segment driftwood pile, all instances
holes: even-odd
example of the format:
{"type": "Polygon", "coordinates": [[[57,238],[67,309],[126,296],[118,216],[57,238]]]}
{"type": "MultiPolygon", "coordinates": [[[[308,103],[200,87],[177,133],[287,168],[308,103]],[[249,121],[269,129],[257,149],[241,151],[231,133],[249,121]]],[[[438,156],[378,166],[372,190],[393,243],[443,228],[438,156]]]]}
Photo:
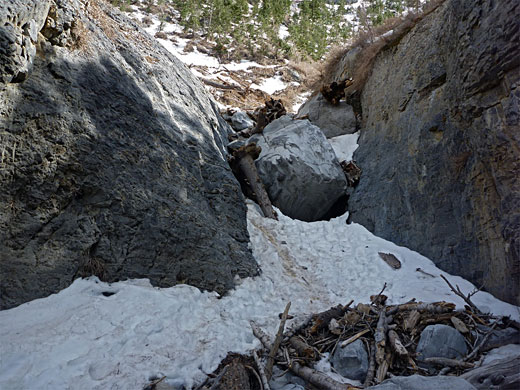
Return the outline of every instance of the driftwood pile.
{"type": "Polygon", "coordinates": [[[519,358],[512,362],[504,363],[490,371],[483,367],[472,371],[484,350],[491,349],[485,344],[495,328],[520,327],[518,323],[506,317],[500,318],[481,313],[471,301],[471,294],[465,296],[456,288],[447,282],[456,294],[462,296],[467,303],[464,310],[456,311],[454,303],[440,302],[427,304],[413,301],[398,305],[386,305],[387,298],[383,293],[386,285],[380,293],[371,297],[371,304],[359,304],[352,308],[352,303],[337,306],[309,318],[298,327],[284,333],[285,324],[289,316],[290,302],[282,315],[279,328],[274,340],[252,321],[251,326],[254,334],[261,342],[264,349],[252,352],[252,356],[231,355],[219,368],[213,377],[198,389],[209,390],[225,389],[230,390],[270,390],[269,384],[275,364],[284,372],[290,371],[305,380],[309,389],[339,390],[360,389],[380,383],[387,378],[396,376],[423,375],[462,375],[471,382],[495,381],[497,374],[505,384],[508,380],[517,384],[519,358]],[[361,339],[369,353],[369,371],[362,387],[339,382],[311,367],[328,352],[331,357],[336,349],[344,346],[361,339]],[[452,326],[463,335],[469,347],[468,355],[461,359],[429,358],[419,363],[416,348],[422,331],[429,325],[442,324],[452,326]],[[226,375],[236,378],[240,376],[243,380],[230,387],[226,375]],[[222,381],[227,381],[226,387],[219,387],[222,381]],[[482,331],[482,326],[487,327],[487,331],[482,331]],[[242,374],[249,371],[249,377],[242,374]]]}

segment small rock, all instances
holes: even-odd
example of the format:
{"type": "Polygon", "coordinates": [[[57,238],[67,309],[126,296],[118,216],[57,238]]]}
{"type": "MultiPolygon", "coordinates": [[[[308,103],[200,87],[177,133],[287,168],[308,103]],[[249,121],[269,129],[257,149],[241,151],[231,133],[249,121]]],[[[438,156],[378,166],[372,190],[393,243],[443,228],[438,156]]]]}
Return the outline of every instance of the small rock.
{"type": "Polygon", "coordinates": [[[238,110],[231,118],[231,124],[233,128],[237,131],[243,130],[251,127],[255,124],[254,123],[245,112],[239,111],[238,110]]]}
{"type": "Polygon", "coordinates": [[[345,347],[338,346],[331,360],[331,362],[335,370],[341,375],[347,378],[355,380],[364,381],[368,371],[368,356],[364,344],[361,340],[357,340],[345,347]]]}
{"type": "Polygon", "coordinates": [[[459,377],[447,376],[435,376],[429,377],[416,375],[405,377],[395,377],[387,380],[376,386],[370,387],[367,389],[380,390],[441,390],[445,389],[462,390],[476,390],[476,388],[467,381],[459,377]]]}
{"type": "Polygon", "coordinates": [[[455,359],[459,359],[463,357],[467,354],[467,348],[464,337],[455,329],[449,326],[440,324],[426,326],[422,333],[416,350],[419,361],[432,357],[439,357],[455,359]]]}

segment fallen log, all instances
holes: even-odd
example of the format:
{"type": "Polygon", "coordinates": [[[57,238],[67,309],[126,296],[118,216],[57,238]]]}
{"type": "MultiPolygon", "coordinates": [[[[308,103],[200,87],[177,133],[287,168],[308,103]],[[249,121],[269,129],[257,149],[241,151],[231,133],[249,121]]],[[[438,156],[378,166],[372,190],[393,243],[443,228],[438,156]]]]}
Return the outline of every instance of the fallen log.
{"type": "Polygon", "coordinates": [[[514,390],[520,388],[520,356],[513,358],[508,358],[499,360],[488,365],[483,366],[464,373],[461,377],[468,381],[476,388],[480,390],[490,390],[507,389],[514,390]]]}
{"type": "Polygon", "coordinates": [[[388,337],[390,342],[390,344],[394,350],[399,356],[403,357],[408,356],[408,352],[402,343],[397,334],[394,330],[390,330],[388,333],[388,337]]]}
{"type": "Polygon", "coordinates": [[[242,88],[238,86],[222,84],[208,79],[202,78],[199,79],[205,84],[211,86],[215,88],[227,90],[241,90],[242,88]]]}
{"type": "Polygon", "coordinates": [[[295,362],[290,366],[291,371],[313,385],[322,390],[354,390],[359,388],[349,384],[345,384],[338,382],[326,375],[320,372],[305,366],[301,366],[299,363],[295,362]]]}
{"type": "Polygon", "coordinates": [[[237,167],[243,174],[247,180],[260,207],[265,216],[273,219],[277,219],[276,213],[274,210],[268,195],[258,174],[254,161],[259,155],[262,149],[254,143],[250,143],[239,148],[233,151],[232,159],[230,160],[230,164],[237,167]]]}

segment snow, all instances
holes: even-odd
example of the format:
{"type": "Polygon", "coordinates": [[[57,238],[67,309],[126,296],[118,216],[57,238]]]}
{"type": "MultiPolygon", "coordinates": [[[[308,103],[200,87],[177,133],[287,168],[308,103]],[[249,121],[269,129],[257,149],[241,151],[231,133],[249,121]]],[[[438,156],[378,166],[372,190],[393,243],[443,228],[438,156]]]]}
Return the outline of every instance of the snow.
{"type": "Polygon", "coordinates": [[[358,146],[357,142],[359,137],[359,131],[353,134],[348,134],[335,137],[329,139],[329,141],[334,150],[337,157],[339,161],[351,161],[353,158],[353,154],[358,146]]]}
{"type": "MultiPolygon", "coordinates": [[[[417,253],[374,236],[361,225],[346,223],[347,215],[327,221],[308,223],[291,219],[279,213],[279,221],[263,218],[253,203],[248,204],[248,222],[252,251],[262,270],[260,277],[237,280],[237,288],[224,297],[184,285],[161,289],[152,287],[147,280],[133,280],[109,284],[101,282],[94,278],[78,280],[60,293],[0,312],[0,389],[142,389],[151,376],[167,376],[166,383],[190,387],[199,383],[216,368],[228,351],[245,352],[260,345],[249,329],[249,321],[254,320],[269,333],[274,334],[278,325],[278,316],[289,299],[292,303],[291,312],[299,318],[306,313],[318,312],[353,299],[357,302],[369,302],[369,296],[380,291],[386,281],[389,303],[405,302],[412,298],[428,302],[443,300],[453,301],[462,309],[464,302],[454,295],[439,276],[441,272],[431,261],[417,253]],[[402,268],[395,271],[379,258],[378,251],[391,252],[401,260],[402,268]],[[106,297],[102,292],[114,292],[106,297]]],[[[500,301],[484,291],[473,296],[474,302],[484,311],[520,318],[519,308],[500,301]]],[[[473,291],[474,286],[460,277],[450,276],[444,273],[453,284],[459,285],[463,292],[473,291]]]]}
{"type": "Polygon", "coordinates": [[[282,80],[282,76],[273,76],[275,77],[268,78],[263,81],[261,85],[255,84],[256,83],[251,84],[250,88],[258,89],[270,95],[271,95],[279,91],[284,90],[287,86],[282,80]]]}

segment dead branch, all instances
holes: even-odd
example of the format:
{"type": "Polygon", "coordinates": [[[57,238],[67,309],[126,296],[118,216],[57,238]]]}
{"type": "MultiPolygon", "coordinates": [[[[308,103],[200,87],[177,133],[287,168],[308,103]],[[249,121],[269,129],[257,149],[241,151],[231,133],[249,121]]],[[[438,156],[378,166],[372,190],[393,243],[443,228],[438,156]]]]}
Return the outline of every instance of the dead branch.
{"type": "Polygon", "coordinates": [[[344,347],[350,344],[358,339],[367,333],[371,332],[370,331],[370,329],[365,329],[353,336],[344,341],[339,345],[342,347],[344,347]]]}
{"type": "Polygon", "coordinates": [[[265,371],[261,362],[256,352],[257,351],[253,351],[253,355],[255,362],[257,366],[261,381],[260,382],[264,390],[270,390],[269,381],[266,376],[265,371]]]}
{"type": "Polygon", "coordinates": [[[257,339],[259,339],[263,346],[269,351],[272,347],[273,343],[269,335],[264,332],[254,321],[250,321],[250,325],[254,335],[257,339]]]}
{"type": "Polygon", "coordinates": [[[288,302],[282,316],[280,323],[279,328],[272,346],[267,360],[266,369],[266,376],[269,381],[272,375],[272,371],[276,354],[280,346],[288,314],[292,302],[288,302]]]}
{"type": "Polygon", "coordinates": [[[250,143],[233,151],[233,156],[230,162],[231,168],[237,167],[247,180],[255,197],[265,216],[273,219],[277,219],[276,213],[274,210],[268,195],[258,174],[254,160],[261,154],[261,148],[254,143],[250,143]]]}
{"type": "Polygon", "coordinates": [[[299,363],[295,362],[290,366],[291,371],[313,385],[323,390],[352,390],[357,388],[349,384],[343,384],[336,381],[324,374],[320,372],[305,366],[301,366],[299,363]]]}
{"type": "Polygon", "coordinates": [[[299,357],[314,359],[316,358],[316,354],[313,348],[306,343],[301,337],[297,336],[294,336],[289,339],[289,342],[291,345],[296,351],[299,357]]]}
{"type": "Polygon", "coordinates": [[[370,344],[370,357],[369,366],[366,378],[364,383],[364,387],[366,387],[370,386],[372,381],[373,381],[375,374],[375,360],[376,350],[375,345],[372,341],[370,344]]]}
{"type": "Polygon", "coordinates": [[[405,331],[410,331],[415,328],[415,327],[421,316],[420,313],[416,310],[412,310],[407,317],[404,322],[404,327],[405,331]]]}
{"type": "Polygon", "coordinates": [[[209,79],[201,78],[200,79],[203,83],[208,85],[219,89],[230,90],[242,90],[241,87],[233,85],[229,85],[218,83],[209,79]]]}
{"type": "Polygon", "coordinates": [[[456,306],[455,304],[442,301],[428,304],[424,303],[409,303],[393,306],[388,308],[387,314],[392,315],[398,312],[410,310],[425,311],[431,313],[446,313],[454,311],[456,306]]]}
{"type": "Polygon", "coordinates": [[[479,351],[482,347],[487,341],[493,332],[495,328],[498,324],[498,322],[495,322],[490,329],[483,338],[482,340],[472,352],[464,358],[464,362],[472,359],[479,351]]]}
{"type": "Polygon", "coordinates": [[[376,361],[379,365],[383,363],[384,359],[386,342],[386,316],[384,307],[380,312],[378,321],[374,337],[376,344],[376,361]]]}
{"type": "Polygon", "coordinates": [[[470,299],[478,290],[472,292],[467,295],[467,296],[463,294],[458,285],[456,285],[456,290],[453,286],[447,279],[444,275],[440,274],[441,278],[446,282],[454,294],[455,294],[460,297],[477,313],[481,313],[481,312],[474,303],[470,299]]]}
{"type": "Polygon", "coordinates": [[[429,358],[425,358],[424,361],[426,363],[432,364],[445,367],[458,368],[466,369],[469,368],[473,368],[475,364],[465,362],[460,360],[446,358],[440,357],[431,357],[429,358]]]}
{"type": "Polygon", "coordinates": [[[390,330],[388,333],[388,337],[390,342],[390,344],[396,353],[401,357],[408,356],[408,352],[404,346],[403,345],[397,334],[394,330],[390,330]]]}

